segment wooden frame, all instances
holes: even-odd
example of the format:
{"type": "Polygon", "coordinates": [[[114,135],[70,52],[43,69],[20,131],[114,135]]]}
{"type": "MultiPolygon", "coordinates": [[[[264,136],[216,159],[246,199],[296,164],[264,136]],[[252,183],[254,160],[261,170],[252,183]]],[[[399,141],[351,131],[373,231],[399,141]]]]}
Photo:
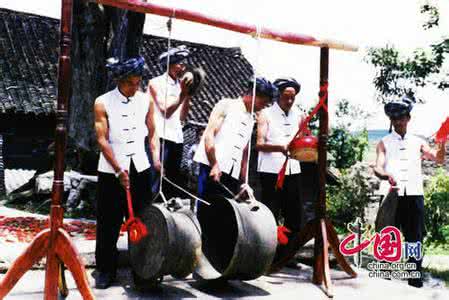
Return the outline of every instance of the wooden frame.
{"type": "MultiPolygon", "coordinates": [[[[58,77],[58,89],[55,138],[55,170],[50,215],[50,228],[43,231],[35,238],[25,251],[13,264],[3,279],[0,284],[0,299],[7,295],[24,273],[43,257],[47,256],[45,286],[45,299],[57,299],[58,287],[63,294],[67,292],[63,275],[63,265],[67,266],[72,273],[80,292],[84,299],[95,299],[89,287],[85,271],[77,252],[68,235],[62,227],[63,221],[63,210],[61,203],[64,188],[63,183],[65,164],[64,160],[67,136],[67,128],[68,102],[71,85],[71,61],[70,57],[72,13],[73,0],[62,0],[60,50],[58,77]]],[[[296,251],[310,239],[315,238],[315,260],[313,278],[313,282],[317,284],[324,283],[328,297],[333,295],[328,256],[328,247],[331,246],[338,262],[347,273],[353,277],[356,275],[339,251],[339,243],[337,235],[330,221],[326,216],[326,193],[325,189],[327,165],[326,149],[328,134],[328,112],[321,107],[320,116],[319,154],[318,158],[319,172],[319,198],[316,205],[316,219],[307,224],[305,229],[294,238],[294,244],[291,251],[271,269],[276,270],[282,268],[289,259],[295,255],[296,251]]],[[[133,0],[96,0],[99,3],[142,13],[148,13],[190,21],[251,35],[282,42],[317,47],[321,48],[320,65],[320,91],[326,94],[325,104],[328,100],[327,93],[329,62],[329,49],[335,49],[349,51],[357,51],[357,47],[334,40],[320,40],[311,36],[294,33],[287,33],[265,28],[258,28],[253,25],[211,17],[184,9],[180,9],[133,0]]]]}

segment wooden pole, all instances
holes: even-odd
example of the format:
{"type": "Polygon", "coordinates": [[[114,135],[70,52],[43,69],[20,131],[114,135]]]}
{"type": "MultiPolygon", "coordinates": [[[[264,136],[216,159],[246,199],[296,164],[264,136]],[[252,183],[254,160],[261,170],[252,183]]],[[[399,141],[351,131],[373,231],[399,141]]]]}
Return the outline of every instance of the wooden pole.
{"type": "Polygon", "coordinates": [[[321,218],[325,217],[326,209],[326,185],[327,163],[327,144],[329,128],[329,116],[327,108],[328,104],[328,83],[329,61],[329,48],[321,48],[320,51],[320,100],[323,96],[324,106],[321,107],[319,115],[319,132],[318,155],[319,184],[319,193],[316,210],[317,214],[317,217],[321,218]]]}
{"type": "Polygon", "coordinates": [[[289,260],[293,258],[298,250],[311,239],[315,239],[314,246],[314,269],[312,281],[316,284],[320,284],[324,283],[325,292],[329,297],[333,297],[333,288],[330,275],[329,256],[329,247],[331,248],[336,258],[338,263],[346,273],[353,277],[357,276],[345,259],[343,255],[339,252],[339,242],[337,234],[331,222],[327,217],[326,212],[326,185],[327,163],[327,143],[329,131],[328,95],[329,55],[329,48],[323,47],[320,51],[320,100],[323,96],[324,104],[320,109],[319,122],[318,165],[318,197],[315,204],[315,219],[306,224],[304,228],[295,236],[289,242],[283,256],[272,264],[271,273],[280,270],[289,260]]]}
{"type": "Polygon", "coordinates": [[[61,282],[59,278],[64,278],[61,273],[63,269],[61,265],[65,265],[71,272],[83,299],[95,299],[90,289],[84,267],[81,262],[79,255],[69,236],[63,228],[63,209],[61,205],[64,189],[65,152],[67,137],[67,124],[68,106],[71,88],[71,63],[70,54],[71,48],[72,0],[62,0],[62,6],[60,28],[60,50],[58,70],[58,88],[55,137],[55,159],[54,176],[50,214],[50,228],[39,233],[27,248],[13,263],[0,283],[0,299],[7,295],[21,277],[37,262],[46,255],[46,266],[44,299],[51,300],[58,298],[58,285],[63,295],[67,293],[65,282],[61,282]]]}
{"type": "MultiPolygon", "coordinates": [[[[241,33],[256,36],[258,28],[254,25],[245,23],[238,21],[208,16],[200,13],[178,8],[155,4],[150,2],[144,2],[136,0],[97,0],[98,3],[138,12],[143,13],[147,13],[199,23],[241,33]]],[[[320,39],[304,34],[289,32],[285,32],[273,29],[265,28],[260,28],[260,37],[287,43],[304,45],[308,46],[323,47],[348,51],[357,51],[357,47],[343,42],[329,39],[320,39]]]]}

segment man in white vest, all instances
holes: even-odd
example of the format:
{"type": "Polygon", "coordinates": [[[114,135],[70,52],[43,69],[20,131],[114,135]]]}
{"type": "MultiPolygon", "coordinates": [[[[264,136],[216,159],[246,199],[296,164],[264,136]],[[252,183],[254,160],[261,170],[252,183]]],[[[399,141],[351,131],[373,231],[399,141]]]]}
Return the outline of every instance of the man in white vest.
{"type": "MultiPolygon", "coordinates": [[[[181,79],[186,68],[184,61],[190,54],[189,50],[184,46],[179,46],[161,54],[158,61],[165,70],[167,67],[167,60],[169,64],[168,70],[163,74],[150,80],[149,87],[149,92],[156,105],[155,110],[156,129],[159,136],[161,145],[165,140],[164,153],[164,176],[181,186],[183,182],[180,172],[180,167],[182,158],[183,144],[183,136],[182,123],[186,118],[188,113],[191,96],[189,92],[189,88],[192,82],[191,78],[187,78],[181,79]]],[[[170,198],[180,194],[172,185],[164,183],[163,188],[164,195],[168,198],[170,198]]],[[[153,192],[157,192],[160,183],[156,172],[154,172],[155,180],[153,187],[153,192]]]]}
{"type": "Polygon", "coordinates": [[[262,191],[261,195],[262,201],[272,212],[278,222],[282,216],[285,224],[282,224],[293,232],[298,232],[301,226],[301,222],[303,218],[303,206],[300,200],[300,191],[299,193],[301,166],[299,160],[288,159],[284,184],[281,189],[277,189],[276,185],[278,174],[282,167],[288,154],[288,145],[295,135],[305,118],[304,114],[295,103],[295,98],[300,91],[301,87],[299,83],[293,78],[280,78],[274,81],[274,85],[278,88],[279,94],[278,100],[271,106],[262,110],[257,119],[257,140],[256,149],[259,151],[258,156],[258,165],[257,170],[260,177],[262,191]]]}
{"type": "Polygon", "coordinates": [[[141,56],[127,60],[111,62],[106,66],[118,84],[116,88],[98,97],[95,101],[94,110],[97,141],[101,151],[98,167],[97,212],[96,247],[95,253],[97,270],[96,287],[100,289],[104,289],[111,285],[115,278],[117,266],[117,249],[116,245],[124,218],[127,214],[127,205],[125,189],[130,189],[135,213],[139,215],[145,206],[151,204],[152,199],[150,165],[148,157],[145,152],[144,139],[148,136],[153,155],[153,163],[155,168],[160,169],[159,154],[159,141],[155,130],[154,111],[154,105],[143,92],[138,91],[145,65],[144,60],[141,56]]]}
{"type": "MultiPolygon", "coordinates": [[[[411,118],[410,113],[413,106],[413,102],[409,97],[405,97],[398,101],[387,103],[384,108],[386,114],[390,119],[393,129],[393,131],[382,139],[377,146],[377,154],[376,165],[374,169],[376,176],[383,180],[388,180],[392,188],[397,190],[398,196],[398,201],[395,221],[396,225],[401,231],[404,236],[406,242],[411,243],[423,242],[424,234],[424,204],[423,177],[421,167],[422,159],[428,159],[433,160],[439,163],[443,163],[445,154],[445,146],[442,145],[436,149],[432,149],[424,140],[414,135],[407,132],[407,126],[411,118]]],[[[422,277],[408,280],[409,285],[416,287],[423,287],[423,282],[422,277]]],[[[422,256],[419,260],[412,256],[407,262],[416,263],[416,271],[421,272],[422,256]]]]}
{"type": "MultiPolygon", "coordinates": [[[[203,134],[199,145],[194,157],[194,161],[200,163],[200,174],[198,180],[198,193],[200,197],[211,200],[212,196],[219,195],[227,197],[232,197],[229,193],[223,186],[223,185],[236,195],[240,188],[240,183],[245,177],[247,167],[248,149],[248,145],[252,132],[254,124],[254,120],[251,114],[253,97],[254,79],[251,79],[243,96],[236,99],[223,99],[216,104],[210,116],[208,124],[203,134]]],[[[254,113],[271,104],[273,97],[276,92],[276,87],[269,81],[259,76],[256,80],[254,107],[254,113]]]]}

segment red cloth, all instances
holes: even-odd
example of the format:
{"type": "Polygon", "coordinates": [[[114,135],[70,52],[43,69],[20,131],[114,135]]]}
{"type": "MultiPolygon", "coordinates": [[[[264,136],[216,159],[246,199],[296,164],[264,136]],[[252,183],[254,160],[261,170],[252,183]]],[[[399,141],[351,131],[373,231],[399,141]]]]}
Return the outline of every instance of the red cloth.
{"type": "Polygon", "coordinates": [[[278,242],[280,245],[284,245],[288,244],[288,236],[285,234],[292,232],[287,227],[283,226],[278,226],[277,229],[277,236],[278,242]]]}

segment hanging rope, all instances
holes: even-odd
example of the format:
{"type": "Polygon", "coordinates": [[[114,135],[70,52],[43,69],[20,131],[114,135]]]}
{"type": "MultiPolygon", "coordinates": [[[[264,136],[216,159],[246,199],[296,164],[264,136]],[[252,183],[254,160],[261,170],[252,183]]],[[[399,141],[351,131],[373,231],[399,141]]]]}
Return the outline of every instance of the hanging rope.
{"type": "MultiPolygon", "coordinates": [[[[160,195],[166,206],[168,203],[164,193],[163,192],[163,185],[164,180],[166,181],[186,194],[192,197],[197,201],[200,201],[207,205],[210,205],[210,203],[198,197],[187,191],[187,190],[176,184],[164,176],[165,156],[165,137],[162,140],[161,151],[162,155],[161,160],[160,183],[159,187],[159,191],[153,200],[155,200],[160,195]]],[[[165,136],[166,132],[167,110],[168,86],[169,80],[169,76],[168,71],[169,73],[170,59],[170,53],[169,51],[167,58],[166,68],[167,72],[165,87],[164,106],[165,107],[164,112],[163,135],[165,136]]],[[[172,21],[175,16],[176,9],[173,9],[172,16],[168,19],[167,24],[168,36],[167,43],[167,47],[168,51],[171,49],[172,23],[172,21]]]]}
{"type": "MultiPolygon", "coordinates": [[[[256,33],[255,37],[256,41],[256,49],[257,53],[254,68],[253,90],[252,94],[251,113],[251,119],[254,123],[254,111],[256,92],[256,81],[258,73],[259,56],[260,56],[259,52],[260,48],[260,40],[261,32],[262,28],[258,25],[256,25],[256,33]]],[[[245,183],[242,188],[248,189],[249,187],[249,169],[251,154],[251,142],[252,138],[250,136],[250,139],[248,143],[248,149],[246,166],[245,183]]],[[[252,189],[251,191],[248,191],[248,194],[252,193],[252,189]]]]}
{"type": "MultiPolygon", "coordinates": [[[[166,67],[167,72],[166,81],[164,101],[164,113],[163,134],[164,138],[162,140],[161,151],[162,155],[161,160],[161,166],[159,184],[159,192],[154,199],[155,199],[160,195],[164,203],[167,204],[167,200],[163,192],[163,185],[165,157],[165,140],[166,130],[167,106],[168,88],[169,76],[170,56],[170,51],[167,56],[166,67]]],[[[172,24],[172,20],[175,16],[175,8],[173,8],[172,16],[168,19],[167,24],[168,35],[167,44],[167,50],[169,51],[171,46],[172,24]]]]}

